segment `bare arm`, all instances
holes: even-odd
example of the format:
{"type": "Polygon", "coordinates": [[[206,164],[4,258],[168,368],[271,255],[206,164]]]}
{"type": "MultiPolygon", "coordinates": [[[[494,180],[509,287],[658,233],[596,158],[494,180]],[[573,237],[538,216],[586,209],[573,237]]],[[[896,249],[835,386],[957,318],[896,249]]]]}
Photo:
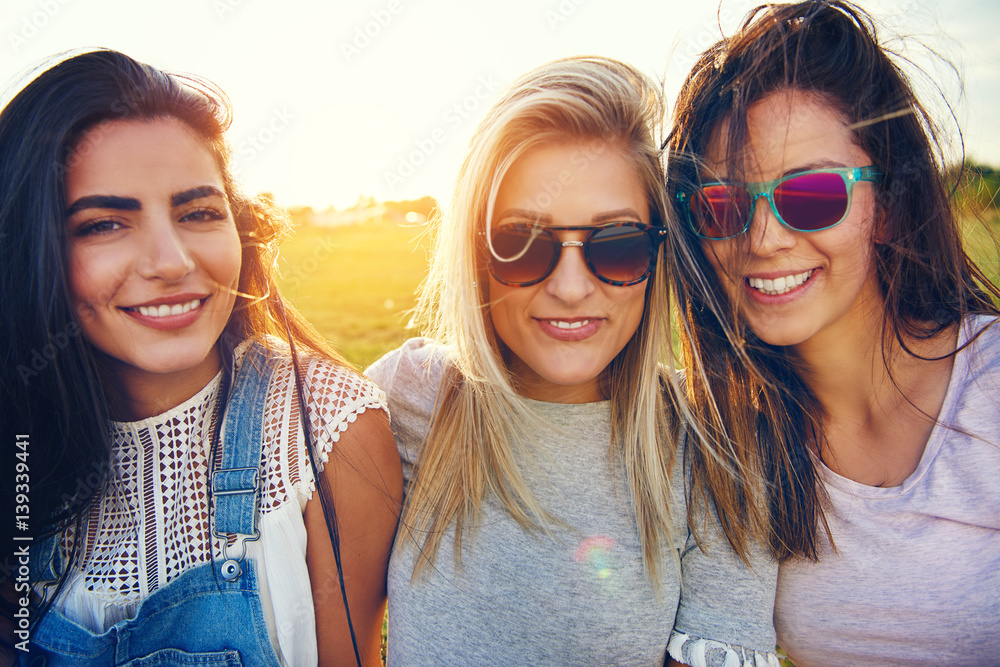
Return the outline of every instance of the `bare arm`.
{"type": "MultiPolygon", "coordinates": [[[[332,492],[339,528],[341,558],[351,617],[363,664],[381,667],[381,631],[386,602],[386,576],[390,551],[397,524],[402,496],[402,476],[398,452],[389,427],[387,415],[381,410],[367,410],[340,436],[320,477],[332,492]]],[[[319,665],[351,665],[356,663],[342,598],[335,559],[328,530],[317,491],[306,505],[305,518],[308,539],[307,560],[315,609],[319,665]]]]}

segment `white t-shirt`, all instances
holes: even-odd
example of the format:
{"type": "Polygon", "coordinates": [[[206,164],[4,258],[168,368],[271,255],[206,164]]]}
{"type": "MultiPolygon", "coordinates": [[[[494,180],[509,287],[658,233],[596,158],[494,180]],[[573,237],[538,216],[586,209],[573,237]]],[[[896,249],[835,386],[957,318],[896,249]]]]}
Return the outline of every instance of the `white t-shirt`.
{"type": "Polygon", "coordinates": [[[779,643],[799,667],[821,665],[1000,665],[1000,321],[978,316],[963,325],[959,342],[963,342],[992,321],[993,325],[956,357],[944,404],[917,469],[900,486],[884,488],[866,486],[843,477],[821,465],[820,472],[833,508],[826,513],[838,553],[824,540],[818,563],[795,558],[780,567],[775,619],[779,643]]]}

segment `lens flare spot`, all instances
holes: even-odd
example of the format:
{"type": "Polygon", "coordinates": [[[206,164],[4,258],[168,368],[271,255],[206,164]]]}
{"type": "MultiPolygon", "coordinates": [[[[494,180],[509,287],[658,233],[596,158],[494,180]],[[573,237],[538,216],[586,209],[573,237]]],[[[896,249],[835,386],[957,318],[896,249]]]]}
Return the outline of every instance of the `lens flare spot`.
{"type": "Polygon", "coordinates": [[[574,561],[588,566],[598,579],[607,580],[613,573],[611,566],[612,557],[611,552],[616,544],[612,538],[601,536],[593,536],[585,539],[580,543],[574,555],[574,561]]]}

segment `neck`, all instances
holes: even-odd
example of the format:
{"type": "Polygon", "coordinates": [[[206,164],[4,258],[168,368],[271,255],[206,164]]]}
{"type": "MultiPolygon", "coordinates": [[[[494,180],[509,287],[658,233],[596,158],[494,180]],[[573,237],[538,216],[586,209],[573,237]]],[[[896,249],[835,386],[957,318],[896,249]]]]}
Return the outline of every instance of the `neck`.
{"type": "Polygon", "coordinates": [[[106,362],[103,374],[105,386],[109,388],[108,392],[112,418],[121,421],[137,421],[158,415],[185,402],[204,388],[222,368],[217,348],[213,348],[201,363],[192,368],[170,373],[152,373],[112,360],[106,362]]]}
{"type": "Polygon", "coordinates": [[[804,379],[820,402],[823,439],[818,445],[821,457],[828,467],[844,477],[872,486],[899,486],[916,470],[943,404],[951,376],[957,340],[958,325],[928,340],[906,339],[907,352],[895,339],[883,343],[880,322],[875,327],[860,327],[851,332],[839,332],[837,337],[823,342],[822,347],[812,344],[796,347],[805,368],[804,379]]]}
{"type": "Polygon", "coordinates": [[[527,398],[548,403],[578,404],[598,402],[606,399],[605,395],[601,391],[600,384],[596,379],[591,383],[568,386],[560,386],[548,384],[544,385],[534,385],[523,382],[519,382],[514,386],[520,394],[527,398]]]}
{"type": "Polygon", "coordinates": [[[916,401],[930,382],[927,374],[947,370],[949,376],[953,361],[953,356],[935,361],[934,359],[952,354],[957,346],[958,326],[952,327],[932,338],[925,340],[909,338],[904,339],[907,350],[894,338],[884,342],[881,321],[847,331],[840,331],[822,341],[811,340],[795,348],[803,362],[806,382],[819,400],[826,414],[862,409],[867,405],[884,404],[887,396],[901,395],[916,401]]]}

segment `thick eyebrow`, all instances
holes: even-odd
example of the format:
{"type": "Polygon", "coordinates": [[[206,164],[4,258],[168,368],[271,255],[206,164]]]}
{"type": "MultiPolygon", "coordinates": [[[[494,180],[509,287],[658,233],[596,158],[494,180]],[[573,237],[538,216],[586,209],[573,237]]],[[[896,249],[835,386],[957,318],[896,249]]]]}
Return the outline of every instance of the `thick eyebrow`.
{"type": "Polygon", "coordinates": [[[217,188],[213,186],[207,185],[189,189],[171,196],[171,205],[175,207],[180,206],[194,200],[206,197],[213,196],[225,197],[225,195],[217,188]]]}
{"type": "MultiPolygon", "coordinates": [[[[136,198],[108,195],[93,195],[82,197],[69,206],[67,210],[67,216],[71,216],[79,211],[87,209],[106,209],[128,211],[138,211],[142,210],[141,202],[136,198]]],[[[171,195],[171,206],[176,207],[201,198],[213,196],[225,197],[223,193],[214,186],[207,185],[193,188],[171,195]]]]}
{"type": "Polygon", "coordinates": [[[119,210],[128,211],[138,211],[142,209],[141,202],[134,198],[106,195],[93,195],[80,198],[70,205],[66,212],[68,217],[82,210],[94,208],[119,210]]]}

